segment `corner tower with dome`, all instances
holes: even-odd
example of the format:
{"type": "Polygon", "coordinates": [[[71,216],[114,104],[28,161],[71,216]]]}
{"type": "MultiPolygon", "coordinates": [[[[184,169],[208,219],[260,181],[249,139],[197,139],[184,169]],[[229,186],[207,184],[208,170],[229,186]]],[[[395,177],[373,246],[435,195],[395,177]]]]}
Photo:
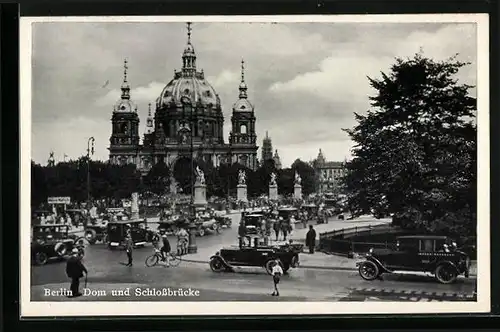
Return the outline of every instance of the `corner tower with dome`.
{"type": "Polygon", "coordinates": [[[258,167],[255,125],[256,119],[253,106],[248,99],[247,88],[244,78],[244,69],[242,61],[242,77],[239,89],[239,97],[233,106],[231,119],[232,127],[227,144],[224,139],[224,118],[219,95],[205,78],[204,70],[197,70],[197,57],[191,41],[191,24],[188,23],[187,43],[182,55],[182,69],[174,72],[174,76],[159,94],[155,104],[154,116],[152,116],[150,103],[143,142],[140,145],[138,132],[139,120],[136,106],[132,102],[129,85],[126,75],[126,68],[121,98],[113,109],[112,125],[113,129],[110,140],[109,155],[110,162],[116,164],[134,163],[145,175],[155,163],[164,162],[174,172],[192,158],[196,161],[204,161],[199,165],[210,164],[216,167],[223,163],[239,163],[254,170],[258,167]]]}

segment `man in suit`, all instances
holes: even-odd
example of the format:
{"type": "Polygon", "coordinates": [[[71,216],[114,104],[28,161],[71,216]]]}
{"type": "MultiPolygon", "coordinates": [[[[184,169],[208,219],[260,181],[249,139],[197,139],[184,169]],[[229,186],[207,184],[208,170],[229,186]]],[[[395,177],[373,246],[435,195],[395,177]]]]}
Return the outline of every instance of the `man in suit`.
{"type": "Polygon", "coordinates": [[[309,253],[312,254],[314,254],[315,243],[316,239],[316,233],[314,229],[313,230],[313,225],[309,225],[309,230],[306,235],[306,245],[309,249],[309,253]]]}
{"type": "Polygon", "coordinates": [[[80,278],[83,277],[83,273],[88,274],[87,270],[83,264],[77,248],[72,248],[72,256],[68,260],[66,266],[66,272],[67,276],[71,279],[71,286],[70,284],[71,296],[69,297],[77,297],[83,295],[79,291],[79,286],[80,278]]]}
{"type": "Polygon", "coordinates": [[[126,266],[132,266],[133,264],[133,251],[134,243],[131,236],[130,231],[127,231],[127,235],[126,237],[125,244],[128,260],[128,264],[127,262],[126,266]]]}

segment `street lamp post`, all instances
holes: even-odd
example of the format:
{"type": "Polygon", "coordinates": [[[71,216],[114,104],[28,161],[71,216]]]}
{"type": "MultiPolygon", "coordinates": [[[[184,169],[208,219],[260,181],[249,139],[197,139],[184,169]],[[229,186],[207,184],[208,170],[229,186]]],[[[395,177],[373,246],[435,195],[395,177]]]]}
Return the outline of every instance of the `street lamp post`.
{"type": "Polygon", "coordinates": [[[194,137],[193,130],[193,109],[191,99],[186,96],[181,97],[181,102],[183,107],[184,119],[186,118],[187,108],[189,112],[190,134],[191,139],[190,144],[190,152],[191,166],[190,164],[191,172],[190,182],[191,184],[190,210],[189,223],[189,238],[188,253],[197,253],[197,248],[196,239],[197,227],[195,221],[194,193],[195,180],[194,179],[194,160],[193,156],[194,148],[193,141],[194,137]]]}
{"type": "Polygon", "coordinates": [[[87,148],[87,210],[88,214],[87,215],[89,221],[90,219],[90,194],[91,190],[90,185],[91,187],[90,176],[90,161],[91,157],[94,153],[94,145],[95,141],[94,137],[90,137],[89,139],[88,137],[87,148]]]}

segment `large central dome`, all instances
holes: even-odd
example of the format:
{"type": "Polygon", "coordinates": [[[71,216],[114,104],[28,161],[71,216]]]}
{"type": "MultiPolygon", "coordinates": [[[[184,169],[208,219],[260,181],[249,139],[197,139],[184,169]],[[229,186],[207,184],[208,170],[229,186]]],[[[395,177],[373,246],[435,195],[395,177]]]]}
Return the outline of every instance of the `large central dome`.
{"type": "Polygon", "coordinates": [[[203,72],[194,72],[193,75],[184,75],[187,74],[183,71],[181,72],[176,72],[173,80],[172,80],[165,86],[157,100],[157,107],[161,108],[172,104],[173,103],[177,105],[181,103],[181,98],[184,96],[188,96],[193,104],[201,103],[202,105],[211,108],[220,105],[220,101],[215,90],[205,78],[203,72]]]}
{"type": "Polygon", "coordinates": [[[188,41],[183,53],[182,58],[183,65],[181,71],[175,71],[173,79],[165,86],[157,100],[157,108],[169,108],[172,106],[179,106],[181,103],[181,98],[185,96],[189,97],[193,105],[200,104],[205,107],[210,108],[215,108],[220,107],[220,100],[215,90],[205,79],[203,71],[199,72],[196,68],[196,54],[190,38],[190,25],[188,25],[188,41]]]}

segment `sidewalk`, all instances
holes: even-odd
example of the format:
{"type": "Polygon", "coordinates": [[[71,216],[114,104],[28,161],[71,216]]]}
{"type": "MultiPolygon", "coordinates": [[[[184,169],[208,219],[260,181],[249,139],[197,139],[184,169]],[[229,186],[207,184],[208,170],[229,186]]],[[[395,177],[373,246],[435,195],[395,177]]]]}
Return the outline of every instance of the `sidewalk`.
{"type": "MultiPolygon", "coordinates": [[[[347,221],[337,220],[331,220],[326,224],[314,225],[318,239],[320,233],[345,228],[351,228],[351,227],[381,224],[390,222],[388,219],[383,219],[379,220],[375,219],[356,219],[347,221]]],[[[329,260],[321,257],[335,257],[333,265],[330,263],[332,269],[355,269],[355,261],[343,257],[328,255],[322,253],[318,253],[314,255],[301,255],[301,266],[306,267],[309,265],[316,266],[322,266],[321,264],[313,262],[324,260],[329,260]],[[313,259],[312,263],[308,263],[309,259],[313,259]],[[310,258],[306,258],[306,256],[312,257],[310,258]]],[[[238,239],[234,238],[231,242],[222,243],[212,246],[202,248],[198,247],[197,253],[193,254],[188,254],[183,257],[183,260],[191,262],[208,264],[210,257],[213,255],[223,247],[232,246],[238,246],[238,239]]],[[[309,229],[296,229],[291,236],[292,241],[300,243],[304,243],[306,234],[309,229]]]]}

